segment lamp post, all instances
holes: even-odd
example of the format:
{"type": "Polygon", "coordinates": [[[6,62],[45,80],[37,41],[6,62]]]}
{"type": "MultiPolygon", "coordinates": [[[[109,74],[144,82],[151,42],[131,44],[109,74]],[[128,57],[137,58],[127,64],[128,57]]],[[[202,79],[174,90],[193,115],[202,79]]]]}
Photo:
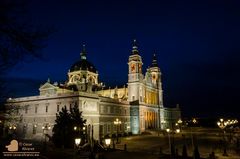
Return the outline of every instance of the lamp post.
{"type": "Polygon", "coordinates": [[[75,144],[77,150],[81,142],[81,138],[75,138],[75,144]]]}
{"type": "MultiPolygon", "coordinates": [[[[192,126],[196,124],[197,122],[196,118],[193,118],[191,121],[192,124],[190,128],[192,129],[190,129],[191,131],[191,136],[192,148],[193,154],[194,152],[194,144],[193,135],[192,126]]],[[[194,154],[193,155],[194,157],[194,154]]]]}
{"type": "Polygon", "coordinates": [[[16,126],[14,125],[10,125],[9,128],[10,131],[15,131],[16,130],[16,126]]]}
{"type": "Polygon", "coordinates": [[[225,121],[221,118],[217,123],[218,127],[223,131],[223,135],[224,149],[223,156],[228,156],[226,149],[225,133],[225,129],[228,124],[228,121],[225,121]]]}
{"type": "MultiPolygon", "coordinates": [[[[172,149],[171,145],[174,146],[174,134],[176,133],[180,133],[180,129],[176,128],[178,129],[172,130],[168,128],[166,130],[167,134],[168,132],[169,147],[169,151],[170,155],[173,155],[171,151],[172,150],[171,147],[172,149]],[[173,143],[171,143],[171,137],[170,136],[172,133],[172,139],[173,143]]],[[[175,152],[175,149],[174,150],[175,152]]]]}
{"type": "Polygon", "coordinates": [[[168,128],[167,127],[166,131],[168,134],[168,138],[169,142],[168,140],[169,144],[169,152],[171,155],[171,146],[170,133],[170,129],[168,128]]]}
{"type": "Polygon", "coordinates": [[[73,129],[75,132],[75,137],[79,137],[77,138],[82,137],[82,139],[81,139],[85,144],[86,140],[86,128],[84,125],[83,127],[79,126],[74,126],[73,129]]]}
{"type": "Polygon", "coordinates": [[[120,126],[121,122],[117,117],[115,121],[114,120],[114,125],[116,125],[117,131],[117,137],[116,135],[117,139],[117,143],[119,143],[118,137],[118,133],[119,129],[118,131],[118,126],[120,126]]]}
{"type": "MultiPolygon", "coordinates": [[[[237,124],[238,122],[239,121],[235,119],[233,120],[228,120],[228,124],[231,125],[237,124]]],[[[232,136],[234,131],[233,130],[234,127],[232,125],[230,128],[229,134],[230,132],[230,137],[229,138],[231,142],[232,140],[232,136]]]]}
{"type": "Polygon", "coordinates": [[[48,130],[52,129],[50,128],[52,127],[48,124],[46,124],[43,126],[42,127],[44,138],[44,149],[46,152],[47,144],[46,146],[47,142],[46,137],[48,133],[48,130]]]}
{"type": "Polygon", "coordinates": [[[106,138],[105,141],[106,146],[107,144],[107,149],[110,149],[111,139],[110,138],[106,138]]]}
{"type": "Polygon", "coordinates": [[[182,124],[183,122],[180,118],[177,122],[179,126],[180,130],[182,130],[182,124]]]}
{"type": "Polygon", "coordinates": [[[9,129],[9,134],[13,136],[11,137],[14,137],[15,139],[16,131],[17,127],[13,124],[8,127],[9,129]]]}

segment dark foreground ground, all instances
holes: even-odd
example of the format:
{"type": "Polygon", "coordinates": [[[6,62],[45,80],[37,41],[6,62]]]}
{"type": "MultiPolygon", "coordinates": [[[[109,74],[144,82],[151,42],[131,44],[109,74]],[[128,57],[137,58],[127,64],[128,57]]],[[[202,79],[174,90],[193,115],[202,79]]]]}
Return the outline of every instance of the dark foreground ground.
{"type": "MultiPolygon", "coordinates": [[[[236,146],[235,140],[231,141],[227,143],[227,152],[228,156],[223,156],[223,152],[224,144],[222,140],[222,132],[217,129],[210,129],[196,128],[192,130],[185,130],[179,134],[173,134],[170,136],[164,133],[159,133],[156,131],[150,131],[144,135],[132,136],[120,138],[120,144],[116,144],[116,150],[112,151],[113,145],[111,145],[111,150],[106,152],[97,154],[95,158],[104,159],[123,159],[127,158],[132,159],[169,159],[169,136],[171,142],[175,144],[175,148],[178,152],[178,156],[181,156],[182,152],[183,145],[186,145],[189,158],[192,157],[193,152],[192,149],[192,142],[197,145],[201,158],[209,158],[210,153],[214,152],[217,159],[240,159],[240,148],[236,146]],[[124,147],[125,143],[128,150],[124,151],[124,147]]],[[[54,147],[51,143],[48,144],[46,149],[42,150],[43,142],[35,144],[40,153],[40,157],[34,157],[32,158],[55,159],[85,159],[91,154],[87,152],[80,152],[80,154],[76,154],[76,150],[70,149],[58,149],[54,147]]],[[[240,138],[240,133],[235,133],[234,140],[236,137],[240,138]]],[[[5,143],[1,145],[7,145],[5,143]]],[[[8,158],[13,158],[12,156],[8,158]]],[[[0,142],[3,143],[3,141],[0,142]]]]}

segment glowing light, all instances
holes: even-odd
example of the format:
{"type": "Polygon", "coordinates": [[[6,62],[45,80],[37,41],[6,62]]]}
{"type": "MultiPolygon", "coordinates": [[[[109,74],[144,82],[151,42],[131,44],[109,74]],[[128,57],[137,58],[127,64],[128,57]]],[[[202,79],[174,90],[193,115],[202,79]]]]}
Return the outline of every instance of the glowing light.
{"type": "Polygon", "coordinates": [[[111,139],[105,139],[105,142],[107,146],[109,146],[111,142],[111,139]]]}
{"type": "Polygon", "coordinates": [[[81,138],[75,138],[75,143],[77,147],[81,142],[81,138]]]}
{"type": "Polygon", "coordinates": [[[180,133],[180,129],[176,129],[176,133],[180,133]]]}
{"type": "Polygon", "coordinates": [[[183,122],[180,118],[178,121],[179,125],[180,124],[183,122]]]}
{"type": "Polygon", "coordinates": [[[192,121],[194,124],[197,123],[197,121],[194,117],[192,121]]]}
{"type": "Polygon", "coordinates": [[[114,122],[115,125],[121,124],[121,121],[117,118],[114,122]]]}
{"type": "Polygon", "coordinates": [[[164,120],[160,122],[163,124],[167,122],[164,120]]]}

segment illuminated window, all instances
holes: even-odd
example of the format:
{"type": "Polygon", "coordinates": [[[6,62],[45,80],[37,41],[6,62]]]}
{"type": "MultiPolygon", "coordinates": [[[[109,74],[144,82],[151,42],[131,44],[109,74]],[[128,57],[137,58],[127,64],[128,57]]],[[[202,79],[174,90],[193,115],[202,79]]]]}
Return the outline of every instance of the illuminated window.
{"type": "Polygon", "coordinates": [[[133,72],[135,69],[135,65],[133,63],[131,66],[131,71],[133,72]]]}

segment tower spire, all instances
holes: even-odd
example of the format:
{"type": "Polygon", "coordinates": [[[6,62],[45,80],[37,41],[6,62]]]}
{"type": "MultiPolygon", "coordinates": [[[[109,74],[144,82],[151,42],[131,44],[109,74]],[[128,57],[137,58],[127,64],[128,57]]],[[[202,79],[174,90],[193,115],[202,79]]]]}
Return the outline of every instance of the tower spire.
{"type": "Polygon", "coordinates": [[[86,60],[86,51],[85,44],[82,45],[82,50],[80,54],[81,58],[81,60],[86,60]]]}
{"type": "Polygon", "coordinates": [[[135,38],[133,41],[132,52],[132,54],[138,54],[138,51],[137,42],[135,38]]]}
{"type": "Polygon", "coordinates": [[[153,54],[152,67],[158,67],[156,54],[155,53],[153,54]]]}

